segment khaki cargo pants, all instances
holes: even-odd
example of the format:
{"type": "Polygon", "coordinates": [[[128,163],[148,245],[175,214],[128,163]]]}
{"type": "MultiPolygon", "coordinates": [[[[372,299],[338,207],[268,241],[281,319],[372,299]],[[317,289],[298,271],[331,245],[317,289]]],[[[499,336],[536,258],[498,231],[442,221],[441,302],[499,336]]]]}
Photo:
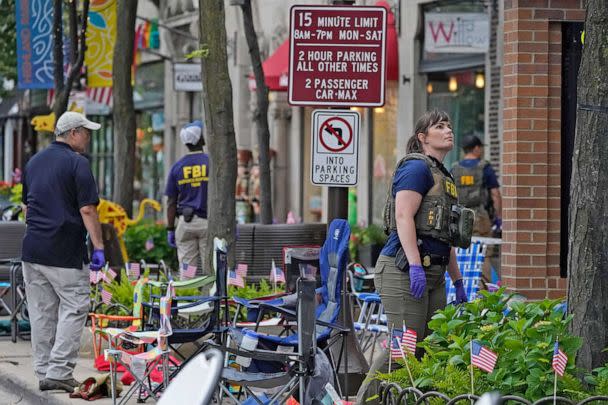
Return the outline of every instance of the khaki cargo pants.
{"type": "Polygon", "coordinates": [[[211,274],[212,272],[204,270],[204,265],[206,250],[207,238],[208,220],[194,215],[190,222],[186,222],[183,216],[180,216],[175,233],[178,257],[180,266],[185,263],[189,265],[194,265],[198,267],[197,274],[211,274]]]}
{"type": "MultiPolygon", "coordinates": [[[[374,284],[381,298],[387,318],[389,330],[393,327],[401,329],[405,323],[406,327],[416,331],[419,343],[430,333],[427,325],[436,310],[446,308],[445,275],[448,266],[435,265],[425,269],[427,286],[423,296],[420,300],[414,298],[410,292],[410,282],[409,273],[400,271],[395,265],[393,257],[381,255],[376,264],[374,275],[374,284]]],[[[367,377],[358,392],[357,399],[357,404],[374,404],[365,400],[375,394],[379,386],[373,377],[377,371],[386,372],[388,368],[388,352],[383,350],[373,362],[367,377]]],[[[416,355],[420,358],[423,350],[417,349],[416,355]]]]}

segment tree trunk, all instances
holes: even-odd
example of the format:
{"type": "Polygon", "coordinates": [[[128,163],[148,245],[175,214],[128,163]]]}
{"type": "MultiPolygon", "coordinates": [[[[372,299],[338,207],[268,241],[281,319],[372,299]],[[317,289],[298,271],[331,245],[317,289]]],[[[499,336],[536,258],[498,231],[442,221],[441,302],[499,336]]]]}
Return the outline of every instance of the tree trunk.
{"type": "Polygon", "coordinates": [[[577,356],[577,366],[587,370],[604,365],[608,360],[608,353],[602,351],[608,344],[608,278],[605,273],[608,266],[608,176],[608,82],[608,3],[604,0],[588,0],[584,45],[578,79],[578,102],[576,132],[574,147],[569,219],[570,223],[568,268],[569,276],[568,308],[574,316],[570,331],[583,338],[583,345],[577,356]]]}
{"type": "Polygon", "coordinates": [[[113,58],[113,95],[114,99],[113,114],[114,142],[114,159],[115,165],[113,189],[113,199],[125,209],[128,215],[132,217],[133,196],[134,192],[133,188],[135,165],[136,123],[133,99],[132,74],[137,0],[117,1],[117,30],[113,58]]]}
{"type": "Polygon", "coordinates": [[[242,6],[243,19],[245,35],[247,42],[256,84],[256,108],[252,115],[256,123],[259,153],[260,187],[260,221],[264,224],[271,224],[273,219],[271,188],[270,155],[270,136],[268,120],[268,88],[265,83],[265,80],[260,53],[257,35],[254,26],[252,13],[251,0],[245,0],[242,6]]]}
{"type": "Polygon", "coordinates": [[[62,4],[62,0],[54,0],[53,30],[54,36],[53,46],[54,68],[54,81],[55,99],[52,109],[57,120],[67,109],[70,93],[74,83],[78,80],[83,63],[86,49],[86,32],[88,20],[88,13],[90,0],[83,0],[83,14],[81,20],[80,34],[78,31],[78,6],[76,0],[70,2],[68,10],[69,34],[72,42],[69,54],[70,60],[70,68],[66,79],[64,81],[63,35],[62,4]]]}
{"type": "Polygon", "coordinates": [[[225,238],[228,243],[230,263],[234,264],[235,218],[235,194],[237,167],[237,154],[233,118],[231,81],[228,72],[224,0],[199,0],[200,26],[200,42],[199,47],[207,52],[201,59],[202,69],[203,91],[202,97],[210,161],[210,168],[208,188],[208,231],[207,256],[205,264],[209,269],[212,265],[213,237],[225,238]]]}

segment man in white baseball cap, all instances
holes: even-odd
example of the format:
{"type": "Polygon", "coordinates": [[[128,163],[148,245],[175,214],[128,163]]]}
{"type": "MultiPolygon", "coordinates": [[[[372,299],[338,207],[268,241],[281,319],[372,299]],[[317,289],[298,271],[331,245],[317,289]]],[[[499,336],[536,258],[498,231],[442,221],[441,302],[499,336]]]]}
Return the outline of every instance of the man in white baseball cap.
{"type": "Polygon", "coordinates": [[[70,392],[80,384],[72,377],[78,355],[81,335],[84,328],[89,307],[89,270],[99,271],[105,263],[104,247],[96,208],[99,202],[97,187],[88,160],[83,156],[91,137],[91,130],[99,129],[100,125],[90,121],[81,114],[74,112],[66,112],[56,121],[56,140],[29,160],[23,174],[23,192],[22,196],[27,226],[22,246],[23,269],[30,321],[34,371],[39,380],[39,390],[62,390],[70,392]],[[86,245],[87,232],[93,245],[90,263],[86,245]]]}

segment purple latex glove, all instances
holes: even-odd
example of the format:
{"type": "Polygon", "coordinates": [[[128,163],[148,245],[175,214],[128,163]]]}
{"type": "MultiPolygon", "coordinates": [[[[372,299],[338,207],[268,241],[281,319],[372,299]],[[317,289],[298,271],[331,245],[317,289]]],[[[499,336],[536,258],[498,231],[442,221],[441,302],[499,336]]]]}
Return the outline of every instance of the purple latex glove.
{"type": "Polygon", "coordinates": [[[464,303],[468,302],[468,300],[464,287],[462,279],[459,279],[454,282],[456,299],[455,298],[455,303],[458,304],[464,303]]]}
{"type": "Polygon", "coordinates": [[[499,217],[495,217],[494,222],[493,220],[493,225],[492,229],[497,230],[501,230],[502,228],[502,219],[499,217]]]}
{"type": "Polygon", "coordinates": [[[175,235],[175,231],[171,230],[169,230],[167,236],[167,241],[169,246],[173,248],[176,248],[176,242],[175,235]]]}
{"type": "Polygon", "coordinates": [[[410,288],[410,292],[416,299],[420,299],[423,295],[426,288],[426,278],[424,269],[421,265],[409,264],[410,288]]]}
{"type": "Polygon", "coordinates": [[[91,262],[89,268],[93,271],[99,271],[105,264],[105,259],[104,250],[102,249],[94,249],[91,258],[91,262]]]}

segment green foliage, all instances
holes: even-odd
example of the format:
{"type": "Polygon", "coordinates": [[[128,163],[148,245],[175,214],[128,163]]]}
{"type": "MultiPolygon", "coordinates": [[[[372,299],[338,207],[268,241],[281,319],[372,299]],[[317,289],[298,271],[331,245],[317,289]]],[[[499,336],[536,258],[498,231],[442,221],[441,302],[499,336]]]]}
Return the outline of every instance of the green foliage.
{"type": "Polygon", "coordinates": [[[3,33],[0,36],[0,98],[6,97],[8,92],[4,88],[2,84],[3,80],[17,80],[17,56],[16,51],[17,47],[16,38],[16,25],[15,0],[0,0],[0,31],[3,33]]]}
{"type": "Polygon", "coordinates": [[[383,245],[386,241],[387,237],[384,232],[381,226],[374,224],[372,224],[367,227],[353,226],[351,229],[351,234],[349,242],[349,251],[351,260],[356,260],[358,257],[358,248],[362,245],[383,245]]]}
{"type": "Polygon", "coordinates": [[[200,48],[192,52],[185,55],[186,60],[187,59],[201,58],[207,58],[209,55],[209,48],[206,44],[202,44],[200,48]]]}
{"type": "MultiPolygon", "coordinates": [[[[559,340],[560,347],[569,358],[565,376],[558,379],[558,394],[578,401],[590,395],[578,378],[574,377],[578,372],[574,365],[576,352],[581,346],[581,339],[568,333],[568,325],[572,319],[572,314],[564,317],[561,311],[555,311],[558,300],[545,300],[538,302],[512,302],[511,297],[503,295],[504,288],[495,293],[482,291],[483,298],[457,307],[451,305],[437,312],[429,323],[432,334],[419,344],[427,352],[421,362],[411,360],[416,386],[424,390],[437,390],[451,396],[468,392],[470,388],[470,342],[475,339],[499,355],[494,371],[488,374],[475,369],[475,392],[497,390],[503,393],[518,395],[533,401],[553,393],[554,373],[551,366],[555,340],[559,340]]],[[[401,385],[410,386],[409,377],[400,370],[392,375],[379,375],[380,379],[391,381],[398,378],[401,385]]],[[[608,369],[596,371],[595,383],[603,389],[608,387],[608,369]],[[600,379],[599,375],[606,375],[606,379],[600,379]]]]}
{"type": "Polygon", "coordinates": [[[168,245],[166,237],[167,234],[166,229],[163,225],[155,224],[151,221],[142,221],[141,223],[128,227],[124,235],[124,239],[128,255],[131,260],[144,260],[149,263],[158,263],[163,259],[167,266],[173,269],[178,269],[178,263],[176,254],[176,250],[168,245]],[[148,251],[145,249],[146,241],[152,237],[154,248],[148,251]]]}
{"type": "MultiPolygon", "coordinates": [[[[273,288],[273,286],[267,281],[263,279],[257,284],[245,284],[245,287],[241,288],[236,287],[231,285],[228,290],[228,296],[230,297],[235,296],[249,300],[272,295],[276,293],[273,288]]],[[[277,293],[281,293],[285,291],[283,285],[277,285],[277,293]]]]}
{"type": "Polygon", "coordinates": [[[10,202],[13,204],[17,205],[21,204],[22,200],[22,197],[23,187],[21,183],[16,183],[11,189],[10,202]]]}

